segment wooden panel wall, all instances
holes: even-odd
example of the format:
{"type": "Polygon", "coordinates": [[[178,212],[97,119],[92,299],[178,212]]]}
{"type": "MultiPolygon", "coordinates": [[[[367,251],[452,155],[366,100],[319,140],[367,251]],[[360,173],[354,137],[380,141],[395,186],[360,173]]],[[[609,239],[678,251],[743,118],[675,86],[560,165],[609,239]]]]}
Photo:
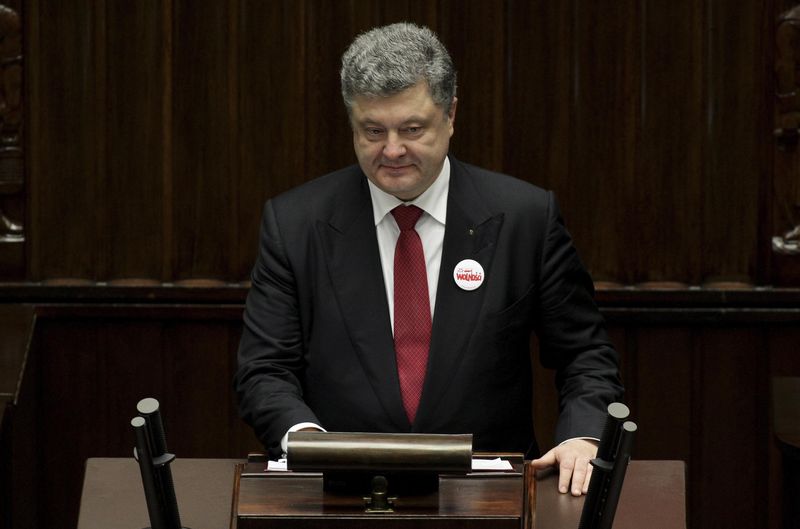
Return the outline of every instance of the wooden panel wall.
{"type": "MultiPolygon", "coordinates": [[[[16,1],[4,1],[22,16],[25,177],[0,185],[0,207],[24,226],[24,243],[0,240],[0,279],[26,281],[0,290],[0,300],[39,304],[43,316],[21,406],[15,415],[14,504],[24,527],[74,526],[83,460],[89,456],[128,456],[131,444],[128,427],[131,406],[147,392],[165,402],[171,446],[182,457],[240,457],[255,444],[251,433],[236,419],[229,382],[239,329],[242,293],[255,253],[261,207],[265,199],[354,160],[349,129],[337,86],[340,54],[357,33],[379,24],[408,19],[434,28],[451,51],[459,72],[459,105],[452,151],[460,159],[515,175],[555,191],[584,261],[604,286],[656,286],[679,290],[601,289],[600,300],[612,320],[612,337],[623,355],[627,400],[642,426],[636,457],[679,458],[689,462],[689,527],[777,527],[778,486],[768,427],[767,381],[772,374],[799,375],[796,291],[760,289],[757,307],[736,320],[735,291],[716,296],[716,287],[800,286],[800,259],[772,256],[769,239],[800,220],[783,213],[784,190],[796,190],[797,155],[778,155],[772,140],[774,22],[789,0],[556,2],[544,0],[345,0],[180,0],[16,1]],[[86,290],[47,286],[64,283],[92,285],[86,290]]],[[[554,410],[548,374],[538,374],[537,408],[543,445],[554,410]]]]}
{"type": "MultiPolygon", "coordinates": [[[[87,457],[130,457],[135,438],[129,422],[141,397],[154,396],[162,403],[169,448],[180,457],[240,457],[261,447],[250,430],[238,418],[231,385],[240,328],[241,304],[146,302],[122,304],[99,301],[88,303],[39,303],[36,330],[12,431],[13,527],[73,527],[77,519],[84,462],[87,457]]],[[[780,508],[780,475],[775,473],[777,455],[769,424],[769,379],[771,375],[800,376],[795,344],[800,343],[800,316],[795,309],[771,310],[765,320],[762,308],[710,306],[701,312],[677,305],[670,310],[641,308],[633,318],[626,307],[606,302],[611,334],[621,353],[627,403],[639,427],[634,453],[637,459],[681,459],[687,463],[688,527],[778,528],[780,508]]],[[[534,400],[537,435],[542,448],[551,447],[557,408],[552,372],[537,368],[534,400]]]]}
{"type": "Polygon", "coordinates": [[[241,329],[241,306],[156,306],[128,308],[104,305],[99,307],[39,308],[40,317],[21,392],[13,430],[13,499],[12,528],[76,527],[84,465],[87,457],[130,457],[135,441],[130,421],[136,414],[136,403],[144,397],[154,397],[161,403],[169,450],[181,457],[214,457],[214,453],[242,459],[248,452],[262,449],[249,427],[239,420],[232,385],[236,350],[241,329]]]}
{"type": "Polygon", "coordinates": [[[157,282],[207,279],[225,282],[246,281],[253,259],[262,201],[290,187],[354,161],[348,125],[338,90],[339,56],[356,33],[378,24],[407,19],[431,26],[450,49],[459,70],[459,108],[451,151],[461,159],[506,172],[555,190],[580,251],[597,279],[626,285],[657,281],[694,285],[723,281],[763,284],[771,281],[769,238],[786,227],[773,225],[771,192],[774,18],[783,7],[775,0],[748,0],[741,2],[631,0],[595,3],[530,0],[404,2],[314,0],[271,2],[242,0],[55,3],[36,0],[26,3],[24,23],[27,61],[29,227],[27,277],[33,280],[119,281],[134,278],[157,282]]]}

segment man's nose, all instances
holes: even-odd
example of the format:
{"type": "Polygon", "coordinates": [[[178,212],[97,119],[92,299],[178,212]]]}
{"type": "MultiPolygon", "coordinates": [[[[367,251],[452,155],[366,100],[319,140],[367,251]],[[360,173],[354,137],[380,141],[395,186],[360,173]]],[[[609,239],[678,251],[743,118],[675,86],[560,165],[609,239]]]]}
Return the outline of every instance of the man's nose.
{"type": "Polygon", "coordinates": [[[405,146],[397,133],[392,132],[387,135],[387,140],[384,146],[383,153],[384,157],[388,159],[396,159],[402,157],[406,152],[405,146]]]}

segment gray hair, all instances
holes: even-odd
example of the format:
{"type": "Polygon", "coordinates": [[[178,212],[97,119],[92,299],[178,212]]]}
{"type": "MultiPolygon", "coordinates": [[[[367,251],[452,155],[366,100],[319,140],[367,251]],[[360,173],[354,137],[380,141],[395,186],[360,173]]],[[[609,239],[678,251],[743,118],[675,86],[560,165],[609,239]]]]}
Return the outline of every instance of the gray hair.
{"type": "Polygon", "coordinates": [[[397,23],[391,25],[375,28],[359,35],[342,55],[341,80],[341,91],[347,111],[351,112],[353,101],[356,96],[384,97],[398,93],[424,81],[428,84],[433,101],[448,114],[451,109],[456,92],[456,72],[449,54],[437,37],[430,29],[410,23],[397,23]]]}

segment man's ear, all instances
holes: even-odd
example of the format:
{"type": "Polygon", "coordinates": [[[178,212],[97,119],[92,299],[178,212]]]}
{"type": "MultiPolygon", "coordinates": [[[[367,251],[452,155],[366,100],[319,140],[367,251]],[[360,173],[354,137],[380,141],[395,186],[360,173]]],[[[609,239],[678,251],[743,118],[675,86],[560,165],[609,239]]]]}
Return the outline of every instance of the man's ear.
{"type": "Polygon", "coordinates": [[[448,117],[451,122],[451,126],[454,125],[455,117],[456,116],[457,102],[458,102],[457,97],[454,96],[448,113],[448,117]]]}
{"type": "Polygon", "coordinates": [[[448,116],[449,126],[449,134],[452,138],[454,131],[454,125],[456,113],[457,103],[457,98],[453,97],[447,116],[448,116]]]}

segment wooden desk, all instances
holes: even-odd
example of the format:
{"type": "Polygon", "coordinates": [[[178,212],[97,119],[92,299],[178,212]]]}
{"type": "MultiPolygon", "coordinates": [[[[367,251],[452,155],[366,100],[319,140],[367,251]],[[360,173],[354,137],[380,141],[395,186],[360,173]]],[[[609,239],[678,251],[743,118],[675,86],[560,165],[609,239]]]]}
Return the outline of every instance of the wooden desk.
{"type": "MultiPolygon", "coordinates": [[[[614,521],[614,529],[682,529],[686,528],[685,491],[685,464],[681,461],[643,461],[633,460],[628,468],[614,521]]],[[[534,528],[539,529],[577,528],[580,519],[584,498],[557,493],[557,476],[555,472],[548,472],[546,476],[537,479],[536,494],[536,507],[534,511],[534,528]]]]}
{"type": "MultiPolygon", "coordinates": [[[[141,529],[149,525],[138,466],[132,458],[92,458],[87,461],[78,529],[141,529]]],[[[675,461],[632,461],[628,470],[614,528],[685,529],[685,496],[684,463],[675,461]]],[[[229,459],[179,459],[172,464],[173,474],[183,525],[192,529],[227,529],[230,523],[235,465],[244,461],[229,459]]],[[[584,499],[556,493],[555,476],[551,474],[538,479],[534,524],[535,529],[576,529],[584,499]]]]}
{"type": "Polygon", "coordinates": [[[237,482],[238,498],[234,498],[238,521],[237,529],[364,529],[376,527],[382,529],[484,529],[521,529],[524,513],[522,453],[511,459],[515,472],[477,473],[470,475],[448,475],[439,477],[439,491],[405,495],[399,494],[392,513],[365,513],[364,494],[347,494],[325,491],[321,474],[294,475],[282,472],[263,472],[263,463],[250,464],[237,482]]]}
{"type": "MultiPolygon", "coordinates": [[[[138,463],[132,458],[91,458],[87,461],[78,524],[78,529],[142,529],[150,526],[138,463]]],[[[235,466],[243,461],[232,459],[177,459],[171,464],[173,477],[182,525],[191,529],[225,529],[229,527],[235,466]]]]}

